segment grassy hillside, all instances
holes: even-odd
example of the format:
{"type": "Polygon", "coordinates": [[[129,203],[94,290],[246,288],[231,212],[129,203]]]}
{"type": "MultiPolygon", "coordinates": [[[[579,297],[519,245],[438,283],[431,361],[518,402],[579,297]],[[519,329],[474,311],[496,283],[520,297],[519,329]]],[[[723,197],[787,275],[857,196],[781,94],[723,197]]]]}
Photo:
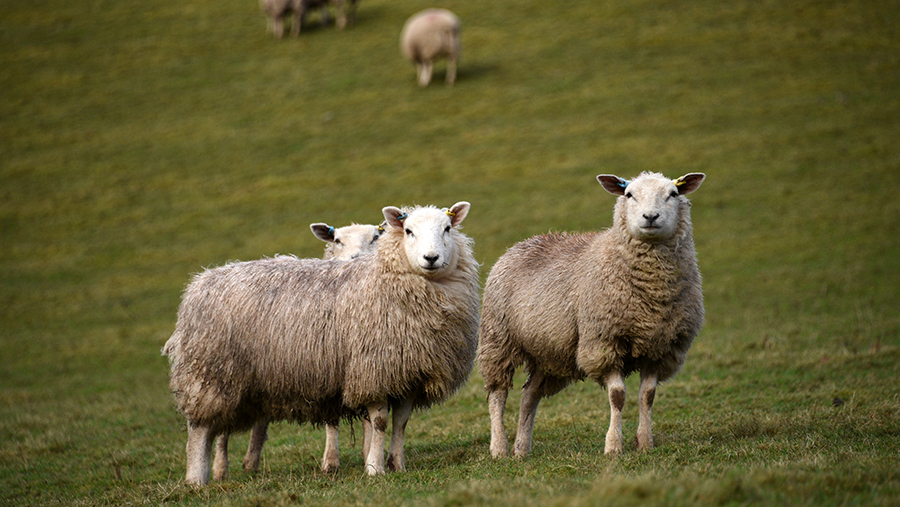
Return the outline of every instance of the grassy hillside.
{"type": "MultiPolygon", "coordinates": [[[[0,502],[5,505],[349,505],[376,502],[385,505],[894,505],[900,502],[900,392],[895,385],[900,355],[900,241],[891,226],[900,211],[900,13],[892,2],[699,0],[691,3],[659,0],[536,2],[361,0],[357,24],[342,32],[310,22],[298,39],[272,40],[254,0],[132,0],[79,2],[11,0],[0,5],[0,390],[0,502]],[[507,246],[547,230],[592,230],[610,226],[613,200],[593,179],[599,172],[631,177],[647,169],[670,175],[704,171],[709,178],[692,198],[696,242],[705,285],[707,321],[682,372],[659,389],[654,414],[657,449],[610,458],[602,454],[608,411],[605,392],[590,382],[578,384],[540,405],[530,460],[490,460],[487,409],[478,373],[450,402],[412,418],[406,440],[408,473],[371,479],[363,476],[359,426],[342,428],[342,471],[330,476],[318,471],[323,431],[274,424],[260,474],[248,476],[238,468],[246,434],[233,439],[231,480],[200,490],[183,487],[185,427],[167,389],[167,362],[158,352],[172,330],[181,290],[191,274],[209,266],[283,253],[319,257],[323,245],[309,233],[308,223],[376,222],[384,205],[473,203],[464,231],[474,239],[483,277],[507,246]],[[463,54],[456,86],[445,88],[440,64],[430,88],[418,89],[413,68],[399,56],[398,33],[407,16],[432,4],[451,8],[463,21],[463,54]]],[[[624,431],[631,438],[637,425],[636,379],[629,379],[624,431]]],[[[518,390],[510,394],[507,428],[514,428],[518,390]]]]}

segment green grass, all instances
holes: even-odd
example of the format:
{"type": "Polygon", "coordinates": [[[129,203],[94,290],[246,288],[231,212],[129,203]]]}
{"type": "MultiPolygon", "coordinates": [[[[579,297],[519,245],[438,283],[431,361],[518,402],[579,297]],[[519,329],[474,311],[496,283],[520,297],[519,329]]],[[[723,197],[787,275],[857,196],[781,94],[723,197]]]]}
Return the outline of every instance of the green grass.
{"type": "MultiPolygon", "coordinates": [[[[896,383],[900,354],[900,245],[893,227],[900,210],[900,13],[891,2],[699,0],[445,2],[464,21],[463,55],[456,87],[445,88],[441,65],[430,88],[421,90],[397,46],[405,17],[430,4],[415,0],[362,0],[357,24],[344,32],[312,26],[298,39],[272,40],[253,0],[10,1],[0,4],[0,390],[0,503],[7,505],[495,505],[895,505],[900,502],[900,396],[896,383]],[[191,274],[207,266],[283,253],[319,257],[323,245],[307,230],[310,222],[376,222],[384,205],[473,203],[465,230],[475,241],[483,277],[507,246],[547,230],[588,230],[609,227],[613,200],[593,179],[599,172],[631,177],[647,169],[671,175],[703,170],[709,178],[692,198],[696,242],[705,285],[707,321],[680,375],[660,388],[654,409],[655,450],[606,458],[601,451],[609,413],[604,391],[592,383],[579,383],[540,405],[531,459],[490,460],[487,410],[479,374],[445,405],[414,415],[407,434],[407,473],[371,479],[363,475],[358,428],[342,427],[342,471],[326,476],[317,469],[324,439],[321,430],[274,424],[259,475],[239,470],[246,434],[232,442],[232,479],[201,490],[183,487],[185,430],[167,388],[167,363],[158,351],[173,329],[180,292],[191,274]]],[[[637,426],[636,379],[631,378],[624,422],[629,439],[637,426]]],[[[507,408],[507,428],[514,428],[519,392],[514,390],[507,408]]]]}

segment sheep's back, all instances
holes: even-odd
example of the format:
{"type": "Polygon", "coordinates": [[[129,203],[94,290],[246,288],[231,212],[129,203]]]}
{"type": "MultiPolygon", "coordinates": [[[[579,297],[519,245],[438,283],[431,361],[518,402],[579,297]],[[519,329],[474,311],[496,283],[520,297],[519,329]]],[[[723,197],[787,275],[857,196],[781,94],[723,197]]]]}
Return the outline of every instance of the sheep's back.
{"type": "Polygon", "coordinates": [[[574,360],[578,338],[577,305],[576,294],[578,274],[589,260],[584,258],[584,253],[602,233],[584,233],[580,234],[550,234],[532,237],[511,247],[497,262],[492,269],[485,287],[482,308],[481,356],[490,361],[489,355],[497,354],[496,361],[502,361],[501,357],[517,350],[530,357],[547,372],[562,377],[579,376],[574,360]]]}
{"type": "Polygon", "coordinates": [[[345,354],[341,353],[341,341],[333,338],[335,324],[341,317],[339,308],[335,303],[341,294],[340,287],[352,278],[352,270],[343,269],[342,262],[297,259],[289,257],[232,264],[206,271],[197,276],[185,291],[175,332],[165,348],[172,361],[170,384],[181,411],[191,420],[203,420],[213,414],[222,419],[240,419],[243,412],[267,409],[285,415],[285,419],[304,419],[315,416],[316,404],[297,405],[293,400],[322,400],[338,397],[345,354]]]}

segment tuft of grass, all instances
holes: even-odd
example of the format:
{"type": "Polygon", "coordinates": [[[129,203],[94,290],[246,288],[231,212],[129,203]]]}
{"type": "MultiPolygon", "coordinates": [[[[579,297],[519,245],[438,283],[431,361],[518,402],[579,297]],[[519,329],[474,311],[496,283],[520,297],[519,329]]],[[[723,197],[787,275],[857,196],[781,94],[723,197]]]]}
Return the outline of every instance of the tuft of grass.
{"type": "MultiPolygon", "coordinates": [[[[896,454],[900,444],[900,398],[893,387],[900,358],[900,246],[890,225],[900,211],[900,95],[900,15],[890,2],[700,0],[687,4],[659,0],[480,3],[452,0],[444,4],[463,19],[463,56],[456,86],[445,88],[440,64],[431,88],[418,89],[412,66],[399,55],[398,30],[409,15],[429,5],[415,0],[363,0],[356,24],[342,32],[311,24],[298,39],[272,40],[255,2],[234,0],[11,3],[0,4],[0,374],[0,504],[7,505],[430,505],[896,505],[900,500],[896,454]],[[704,284],[707,320],[682,372],[659,389],[654,410],[656,449],[642,454],[630,445],[620,457],[602,455],[609,403],[599,385],[581,382],[540,404],[531,459],[491,460],[487,408],[477,371],[453,399],[414,416],[407,431],[408,473],[370,479],[362,474],[359,425],[341,427],[342,470],[329,476],[318,471],[323,432],[309,427],[274,424],[259,474],[239,470],[246,434],[232,441],[231,479],[200,490],[183,486],[185,429],[167,389],[167,364],[158,351],[172,330],[181,291],[191,274],[214,265],[283,253],[319,257],[323,245],[308,232],[308,223],[376,222],[384,205],[473,203],[464,231],[474,239],[483,277],[506,248],[528,236],[553,230],[595,230],[610,226],[613,200],[593,180],[601,172],[631,177],[643,171],[708,173],[708,180],[692,197],[695,237],[704,284]]],[[[636,431],[636,379],[627,379],[626,435],[636,431]]],[[[512,391],[505,418],[512,440],[520,391],[512,391]]]]}

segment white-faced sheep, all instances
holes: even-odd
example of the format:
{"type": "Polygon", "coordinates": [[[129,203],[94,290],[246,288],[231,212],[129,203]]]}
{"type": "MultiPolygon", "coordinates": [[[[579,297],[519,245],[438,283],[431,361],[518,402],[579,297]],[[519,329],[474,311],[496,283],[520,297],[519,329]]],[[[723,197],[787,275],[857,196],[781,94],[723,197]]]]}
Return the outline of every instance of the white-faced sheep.
{"type": "MultiPolygon", "coordinates": [[[[323,257],[327,260],[351,260],[374,251],[378,240],[385,230],[385,225],[352,224],[344,227],[336,228],[325,223],[315,223],[310,225],[310,229],[317,238],[327,243],[323,257]]],[[[243,460],[243,468],[248,471],[258,470],[262,449],[267,438],[269,419],[264,419],[253,425],[247,452],[243,460]]],[[[340,466],[338,436],[338,424],[326,422],[326,443],[322,463],[322,471],[333,472],[338,470],[340,466]]],[[[229,434],[224,432],[218,436],[215,454],[216,458],[212,469],[215,480],[228,478],[227,449],[229,434]]],[[[371,439],[371,425],[368,420],[363,419],[364,443],[371,439]]]]}
{"type": "Polygon", "coordinates": [[[450,11],[443,9],[427,9],[410,17],[406,22],[401,32],[400,43],[402,53],[415,65],[420,86],[425,87],[430,83],[434,62],[437,58],[447,58],[446,76],[445,80],[448,85],[453,85],[455,81],[460,50],[460,34],[461,24],[459,18],[450,11]]]}
{"type": "Polygon", "coordinates": [[[625,399],[624,376],[640,371],[639,420],[636,439],[639,450],[653,447],[650,416],[657,383],[673,376],[683,365],[688,350],[703,324],[704,312],[700,273],[696,263],[689,202],[685,196],[698,188],[706,176],[695,172],[673,181],[655,173],[644,173],[630,182],[609,174],[597,176],[604,189],[618,196],[611,230],[578,234],[550,234],[530,238],[510,248],[492,268],[484,290],[478,359],[486,387],[491,421],[491,454],[495,457],[507,456],[508,446],[503,425],[503,412],[515,369],[524,362],[529,376],[522,394],[514,452],[517,457],[529,455],[536,412],[540,398],[558,393],[572,381],[589,378],[608,388],[611,417],[605,444],[605,454],[623,451],[621,413],[625,399]]]}
{"type": "Polygon", "coordinates": [[[325,223],[315,223],[310,225],[310,229],[317,238],[327,243],[322,259],[350,260],[375,250],[378,238],[384,233],[386,224],[377,225],[359,224],[353,224],[339,228],[335,228],[325,223]]]}
{"type": "Polygon", "coordinates": [[[464,384],[472,367],[477,343],[478,309],[478,265],[471,250],[471,240],[457,229],[469,211],[469,204],[461,201],[446,211],[430,206],[405,209],[386,207],[383,212],[389,228],[379,240],[375,253],[347,261],[279,257],[225,265],[199,273],[185,290],[175,331],[162,350],[171,362],[170,386],[179,410],[188,421],[186,483],[207,484],[211,446],[216,435],[251,429],[260,420],[286,420],[317,424],[332,423],[365,411],[373,426],[371,440],[364,443],[368,475],[385,473],[384,441],[389,409],[393,409],[393,430],[387,464],[388,470],[405,470],[403,443],[405,426],[412,410],[441,402],[464,384]]]}
{"type": "Polygon", "coordinates": [[[337,16],[336,26],[341,30],[354,21],[357,0],[260,0],[260,7],[268,19],[268,28],[276,38],[282,38],[284,29],[284,19],[293,12],[294,17],[291,29],[291,36],[298,36],[300,32],[307,13],[314,9],[319,9],[321,14],[321,25],[329,22],[328,5],[336,6],[337,16]]]}

